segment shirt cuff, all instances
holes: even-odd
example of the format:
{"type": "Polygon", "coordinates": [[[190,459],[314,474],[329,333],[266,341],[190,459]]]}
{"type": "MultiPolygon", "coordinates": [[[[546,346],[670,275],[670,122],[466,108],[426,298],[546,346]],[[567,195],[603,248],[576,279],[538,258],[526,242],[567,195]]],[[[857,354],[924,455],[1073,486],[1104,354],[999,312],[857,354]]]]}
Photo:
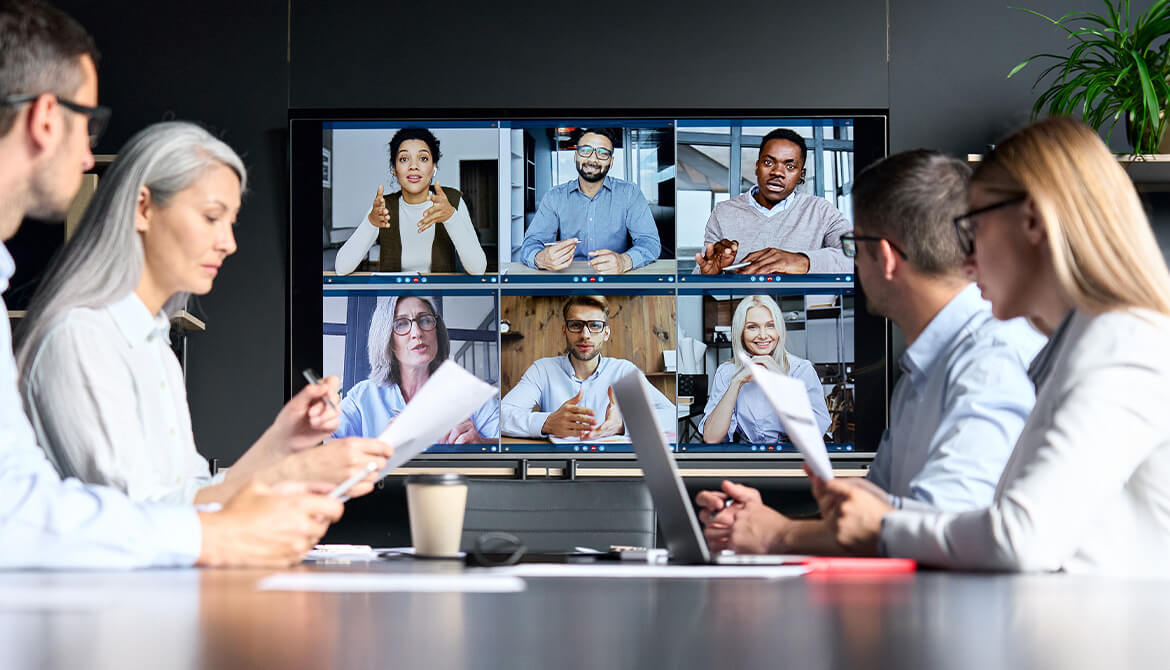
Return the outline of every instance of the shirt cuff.
{"type": "Polygon", "coordinates": [[[149,564],[156,567],[165,567],[169,566],[188,567],[194,565],[202,550],[202,527],[196,509],[192,506],[183,506],[163,504],[151,504],[143,510],[149,517],[153,531],[150,536],[151,545],[155,553],[149,559],[149,564]]]}
{"type": "Polygon", "coordinates": [[[529,418],[528,431],[529,437],[543,437],[546,435],[543,431],[543,426],[548,417],[550,416],[551,412],[532,412],[529,418]]]}
{"type": "Polygon", "coordinates": [[[535,258],[541,249],[534,248],[522,253],[522,262],[527,266],[534,269],[539,269],[535,262],[535,258]]]}
{"type": "Polygon", "coordinates": [[[639,268],[646,265],[656,259],[649,258],[649,254],[636,246],[632,246],[625,252],[630,258],[632,262],[631,270],[639,268]]]}

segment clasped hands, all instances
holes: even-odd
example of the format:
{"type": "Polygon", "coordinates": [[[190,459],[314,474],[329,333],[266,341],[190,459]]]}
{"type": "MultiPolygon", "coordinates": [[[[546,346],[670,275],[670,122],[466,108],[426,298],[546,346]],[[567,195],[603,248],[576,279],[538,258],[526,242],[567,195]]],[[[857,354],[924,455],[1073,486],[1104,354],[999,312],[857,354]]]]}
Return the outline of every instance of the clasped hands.
{"type": "MultiPolygon", "coordinates": [[[[696,498],[700,520],[704,526],[704,535],[712,551],[730,550],[742,553],[777,553],[802,552],[801,547],[788,545],[784,534],[793,521],[763,504],[759,490],[724,480],[720,491],[701,491],[696,498]]],[[[882,518],[893,509],[885,491],[863,478],[836,478],[827,482],[817,478],[806,465],[804,469],[809,476],[825,529],[845,552],[860,555],[877,555],[882,518]]]]}
{"type": "MultiPolygon", "coordinates": [[[[573,237],[550,244],[536,254],[534,261],[538,269],[550,271],[560,271],[569,267],[574,259],[579,238],[573,237]]],[[[598,249],[588,253],[590,266],[597,274],[617,274],[627,272],[633,268],[633,261],[627,253],[619,253],[606,249],[598,249]]]]}

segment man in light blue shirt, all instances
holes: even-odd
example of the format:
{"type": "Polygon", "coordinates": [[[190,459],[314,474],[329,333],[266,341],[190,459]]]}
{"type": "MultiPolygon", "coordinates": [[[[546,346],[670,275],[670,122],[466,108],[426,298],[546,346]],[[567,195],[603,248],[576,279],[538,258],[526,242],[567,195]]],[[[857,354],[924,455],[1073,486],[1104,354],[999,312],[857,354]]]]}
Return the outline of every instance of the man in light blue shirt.
{"type": "Polygon", "coordinates": [[[616,132],[610,129],[586,129],[581,132],[574,155],[578,178],[552,188],[544,197],[525,234],[517,259],[532,268],[553,271],[564,270],[573,260],[588,261],[595,272],[605,274],[628,272],[658,259],[661,249],[659,234],[645,198],[638,185],[606,175],[612,166],[616,132]]]}
{"type": "MultiPolygon", "coordinates": [[[[529,438],[549,437],[587,441],[625,433],[624,423],[612,391],[612,383],[638,368],[629,361],[601,356],[601,350],[611,333],[608,317],[608,301],[602,296],[571,296],[562,308],[564,323],[562,328],[568,350],[567,355],[538,359],[526,370],[521,379],[504,397],[501,404],[501,429],[504,435],[529,438]]],[[[678,420],[676,407],[660,392],[644,380],[651,397],[659,427],[669,432],[678,420]]]]}
{"type": "MultiPolygon", "coordinates": [[[[306,492],[317,487],[289,486],[275,492],[257,482],[241,490],[218,511],[198,511],[190,506],[136,503],[114,489],[83,484],[73,479],[62,481],[37,444],[19,394],[8,317],[0,325],[0,568],[127,568],[153,566],[228,565],[280,566],[298,561],[343,511],[338,501],[306,492]]],[[[0,241],[12,238],[25,216],[62,220],[80,185],[82,172],[95,165],[90,142],[95,142],[110,111],[97,106],[96,48],[82,27],[60,11],[40,2],[0,0],[0,241]]],[[[7,290],[15,265],[5,246],[0,243],[0,292],[7,290]]]]}
{"type": "MultiPolygon", "coordinates": [[[[970,171],[966,164],[935,152],[920,150],[894,155],[864,170],[855,181],[853,193],[856,222],[854,232],[843,237],[845,253],[853,257],[870,312],[890,318],[902,331],[909,347],[898,363],[904,373],[895,388],[891,404],[890,428],[885,432],[864,485],[896,507],[962,511],[987,506],[1035,399],[1027,372],[1029,363],[1043,345],[1043,337],[1022,320],[999,322],[962,271],[963,258],[951,221],[964,208],[970,171]]],[[[841,553],[830,531],[821,521],[794,521],[763,505],[756,490],[726,481],[721,492],[701,492],[697,498],[711,548],[753,553],[841,553]]]]}

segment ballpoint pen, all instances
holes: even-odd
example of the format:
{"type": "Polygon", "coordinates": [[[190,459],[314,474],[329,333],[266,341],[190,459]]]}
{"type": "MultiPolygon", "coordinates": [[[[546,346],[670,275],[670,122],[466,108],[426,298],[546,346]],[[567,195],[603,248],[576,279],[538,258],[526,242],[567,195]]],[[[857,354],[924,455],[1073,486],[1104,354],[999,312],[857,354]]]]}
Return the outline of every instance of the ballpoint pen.
{"type": "MultiPolygon", "coordinates": [[[[315,374],[311,368],[305,368],[302,373],[304,377],[309,384],[320,384],[323,380],[315,374]]],[[[324,399],[335,412],[340,412],[339,408],[333,401],[331,397],[327,394],[324,399]]]]}

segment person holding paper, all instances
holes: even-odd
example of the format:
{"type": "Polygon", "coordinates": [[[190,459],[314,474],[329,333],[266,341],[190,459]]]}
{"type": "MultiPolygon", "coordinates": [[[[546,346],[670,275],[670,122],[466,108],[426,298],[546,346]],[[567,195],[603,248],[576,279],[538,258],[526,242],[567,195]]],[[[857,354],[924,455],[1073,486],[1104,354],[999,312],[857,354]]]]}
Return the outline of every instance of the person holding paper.
{"type": "Polygon", "coordinates": [[[337,253],[334,270],[340,275],[350,274],[364,260],[374,243],[379,243],[378,270],[384,272],[422,272],[455,273],[457,258],[468,275],[483,275],[487,266],[487,260],[469,215],[467,204],[458,190],[440,186],[435,176],[440,156],[439,141],[430,130],[419,128],[403,128],[395,133],[389,142],[390,168],[401,190],[387,194],[379,185],[368,214],[337,253]]]}
{"type": "Polygon", "coordinates": [[[606,128],[579,131],[574,157],[578,178],[552,188],[545,195],[525,234],[517,259],[532,268],[553,271],[565,270],[575,260],[588,261],[594,272],[601,274],[624,273],[657,260],[661,252],[660,237],[648,204],[638,185],[607,175],[613,163],[618,130],[606,128]]]}
{"type": "Polygon", "coordinates": [[[1170,542],[1170,418],[1162,392],[1170,378],[1170,274],[1132,181],[1094,130],[1070,118],[1050,118],[1025,128],[995,146],[978,167],[969,190],[968,211],[954,219],[954,228],[972,273],[997,318],[1028,317],[1050,340],[1029,370],[1037,389],[1036,401],[988,505],[967,512],[896,509],[887,500],[841,482],[813,483],[837,541],[850,552],[909,557],[929,565],[968,570],[1047,571],[1165,578],[1170,542]]]}
{"type": "MultiPolygon", "coordinates": [[[[273,488],[254,479],[225,501],[220,511],[198,510],[189,505],[135,502],[116,489],[61,479],[37,444],[18,391],[18,373],[6,319],[0,335],[0,569],[122,569],[147,567],[232,566],[276,567],[298,562],[343,511],[341,503],[325,496],[327,485],[285,482],[273,488]]],[[[62,220],[81,184],[82,172],[94,166],[92,150],[101,134],[110,109],[98,106],[97,51],[92,39],[75,20],[43,1],[0,0],[0,185],[0,240],[7,241],[18,231],[25,216],[49,220],[62,220]]],[[[0,292],[6,290],[16,267],[6,247],[0,241],[0,292]]],[[[302,408],[315,405],[329,390],[322,386],[297,397],[302,408]]],[[[125,262],[123,257],[104,255],[98,261],[115,267],[125,262]]],[[[0,299],[0,314],[9,315],[0,299]]]]}
{"type": "Polygon", "coordinates": [[[704,416],[699,425],[704,442],[714,444],[726,442],[766,443],[787,440],[782,425],[761,389],[752,380],[752,372],[738,361],[741,353],[750,357],[754,364],[801,380],[805,385],[819,431],[824,433],[831,421],[820,380],[811,363],[786,351],[784,344],[786,332],[782,311],[777,303],[769,296],[753,295],[740,302],[733,315],[731,336],[733,359],[720,365],[715,373],[704,416]]]}
{"type": "MultiPolygon", "coordinates": [[[[963,273],[963,252],[954,234],[952,219],[963,211],[970,170],[964,163],[936,152],[920,150],[893,155],[865,169],[855,178],[853,196],[857,223],[853,233],[845,237],[846,252],[855,257],[857,276],[866,295],[869,311],[893,320],[909,344],[899,363],[903,371],[891,397],[890,422],[865,479],[854,480],[898,507],[962,511],[989,505],[997,482],[1033,404],[1035,395],[1026,368],[1044,341],[1023,319],[1000,322],[963,273]]],[[[747,553],[841,553],[830,529],[824,521],[792,520],[763,505],[758,491],[727,481],[721,491],[703,492],[697,497],[711,548],[728,548],[747,553]],[[724,512],[722,505],[729,497],[735,503],[724,512]]]]}
{"type": "Polygon", "coordinates": [[[803,137],[790,129],[780,128],[770,132],[762,138],[755,167],[757,184],[748,192],[715,205],[705,227],[703,252],[696,254],[696,270],[703,274],[719,274],[732,265],[739,274],[779,273],[794,274],[852,272],[852,263],[842,252],[841,236],[851,228],[848,220],[825,198],[795,192],[796,187],[804,182],[807,145],[803,137]]]}
{"type": "MultiPolygon", "coordinates": [[[[354,385],[342,401],[340,423],[333,435],[336,439],[351,436],[378,436],[405,407],[438,368],[450,355],[450,341],[445,323],[429,298],[420,296],[392,296],[387,300],[380,300],[371,319],[367,348],[370,368],[370,377],[354,385]]],[[[449,432],[439,443],[447,444],[495,443],[499,436],[499,401],[494,397],[449,432]]]]}
{"type": "MultiPolygon", "coordinates": [[[[355,440],[316,447],[337,425],[337,414],[323,399],[335,392],[337,380],[308,386],[292,398],[257,442],[224,474],[211,475],[194,442],[182,371],[169,345],[169,316],[185,306],[189,294],[209,293],[223,261],[236,250],[233,232],[246,176],[242,162],[230,147],[193,123],[171,122],[150,126],[130,139],[105,175],[77,229],[39,287],[19,331],[18,362],[25,405],[42,447],[62,475],[114,487],[136,500],[182,503],[222,503],[255,475],[269,484],[287,480],[339,483],[370,462],[383,463],[392,448],[375,440],[355,440]]],[[[358,496],[372,490],[372,477],[353,491],[358,496]]]]}
{"type": "MultiPolygon", "coordinates": [[[[551,437],[586,441],[625,433],[625,426],[612,390],[612,383],[637,368],[631,361],[603,356],[601,350],[610,337],[609,304],[605,296],[572,296],[563,304],[563,332],[568,354],[538,359],[525,371],[521,379],[503,398],[501,413],[503,434],[511,436],[532,438],[551,437]]],[[[659,427],[675,426],[677,412],[674,405],[647,381],[646,386],[654,405],[659,427]]]]}

